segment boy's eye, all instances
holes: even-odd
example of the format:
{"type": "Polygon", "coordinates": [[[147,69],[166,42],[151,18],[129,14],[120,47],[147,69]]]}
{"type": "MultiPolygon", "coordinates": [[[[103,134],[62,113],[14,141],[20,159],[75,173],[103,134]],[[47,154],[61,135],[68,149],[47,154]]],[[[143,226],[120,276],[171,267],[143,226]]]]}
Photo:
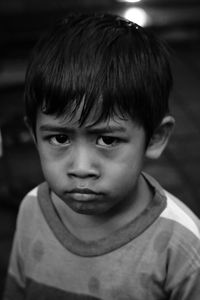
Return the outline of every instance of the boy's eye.
{"type": "Polygon", "coordinates": [[[51,136],[50,139],[50,143],[54,145],[65,145],[70,143],[69,137],[66,135],[62,134],[58,134],[58,135],[51,136]]]}
{"type": "Polygon", "coordinates": [[[105,146],[110,147],[115,146],[118,142],[119,144],[119,138],[114,137],[110,136],[102,136],[97,139],[97,144],[101,146],[105,146]]]}

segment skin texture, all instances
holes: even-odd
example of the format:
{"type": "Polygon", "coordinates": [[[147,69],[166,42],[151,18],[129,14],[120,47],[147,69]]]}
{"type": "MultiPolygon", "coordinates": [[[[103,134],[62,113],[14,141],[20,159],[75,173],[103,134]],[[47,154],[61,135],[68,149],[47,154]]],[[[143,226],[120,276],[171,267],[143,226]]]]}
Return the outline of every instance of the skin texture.
{"type": "Polygon", "coordinates": [[[78,122],[79,116],[78,112],[73,119],[66,117],[57,117],[39,112],[37,117],[36,136],[36,143],[40,158],[43,171],[45,178],[52,190],[52,198],[67,226],[74,226],[74,224],[90,228],[96,225],[112,223],[112,227],[120,226],[126,223],[130,219],[137,216],[148,204],[152,196],[148,186],[140,174],[143,166],[143,162],[145,155],[151,153],[151,149],[155,150],[155,145],[151,144],[150,149],[145,149],[145,133],[143,128],[133,122],[130,118],[124,119],[117,117],[112,118],[108,121],[101,122],[94,125],[92,117],[88,119],[86,123],[80,127],[78,122]]]}

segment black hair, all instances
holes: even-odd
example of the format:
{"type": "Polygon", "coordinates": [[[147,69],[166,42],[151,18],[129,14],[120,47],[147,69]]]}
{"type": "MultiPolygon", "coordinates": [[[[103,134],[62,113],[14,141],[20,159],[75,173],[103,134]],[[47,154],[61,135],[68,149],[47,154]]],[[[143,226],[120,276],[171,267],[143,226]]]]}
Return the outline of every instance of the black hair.
{"type": "Polygon", "coordinates": [[[108,118],[116,114],[123,116],[129,116],[140,125],[144,127],[148,141],[163,118],[168,112],[168,101],[172,83],[172,77],[169,62],[167,49],[163,42],[147,30],[134,23],[115,15],[107,14],[71,14],[57,23],[54,27],[39,40],[33,51],[30,63],[27,70],[25,88],[25,106],[27,118],[34,132],[35,130],[38,108],[45,114],[53,114],[57,116],[75,113],[84,99],[84,103],[80,119],[80,126],[84,123],[92,110],[98,111],[97,121],[108,118]]]}

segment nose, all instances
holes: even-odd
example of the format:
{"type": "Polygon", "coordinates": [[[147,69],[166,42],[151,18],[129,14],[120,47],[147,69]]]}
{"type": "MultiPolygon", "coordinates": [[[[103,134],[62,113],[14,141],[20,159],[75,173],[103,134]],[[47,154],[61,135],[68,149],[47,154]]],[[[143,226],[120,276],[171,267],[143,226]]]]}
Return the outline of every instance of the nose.
{"type": "Polygon", "coordinates": [[[90,148],[85,145],[81,145],[72,150],[70,164],[68,171],[68,176],[82,179],[93,178],[97,178],[100,176],[100,172],[99,168],[97,164],[97,160],[93,152],[90,148]]]}

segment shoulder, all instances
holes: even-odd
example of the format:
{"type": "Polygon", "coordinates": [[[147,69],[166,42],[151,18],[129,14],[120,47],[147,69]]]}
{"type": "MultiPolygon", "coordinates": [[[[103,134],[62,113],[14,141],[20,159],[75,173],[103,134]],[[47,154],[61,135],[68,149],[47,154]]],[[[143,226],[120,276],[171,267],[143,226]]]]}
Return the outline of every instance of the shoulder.
{"type": "Polygon", "coordinates": [[[41,213],[41,212],[38,201],[38,192],[42,186],[44,184],[41,184],[34,188],[26,194],[22,201],[21,202],[19,208],[17,220],[17,226],[23,227],[34,221],[41,213]]]}
{"type": "Polygon", "coordinates": [[[146,174],[144,174],[145,177],[149,183],[160,195],[164,196],[166,204],[164,209],[160,215],[160,219],[167,224],[169,224],[174,228],[178,230],[178,228],[187,231],[192,235],[196,237],[199,241],[200,239],[200,220],[188,206],[182,201],[164,189],[155,179],[150,176],[146,174]]]}
{"type": "Polygon", "coordinates": [[[151,232],[154,236],[151,241],[155,252],[161,260],[165,260],[167,267],[167,284],[169,289],[178,286],[180,282],[182,282],[193,275],[199,276],[200,264],[200,220],[192,211],[189,207],[176,197],[161,187],[155,179],[145,175],[150,184],[155,188],[155,190],[165,198],[165,207],[153,225],[151,232]]]}
{"type": "Polygon", "coordinates": [[[28,211],[26,210],[32,210],[37,205],[38,191],[39,186],[37,186],[27,193],[20,204],[19,209],[19,214],[23,214],[24,213],[28,211]]]}
{"type": "Polygon", "coordinates": [[[164,190],[167,199],[166,203],[166,207],[160,216],[160,221],[164,226],[162,230],[169,233],[169,245],[167,253],[168,253],[168,277],[167,284],[169,288],[171,287],[175,288],[179,286],[179,289],[185,289],[187,285],[191,285],[190,289],[191,288],[195,288],[195,285],[200,283],[195,282],[199,276],[200,268],[200,222],[197,216],[181,201],[176,197],[168,192],[164,190]]]}
{"type": "Polygon", "coordinates": [[[151,178],[152,177],[147,176],[147,180],[149,180],[150,184],[153,185],[156,190],[165,197],[166,204],[156,223],[156,247],[159,248],[159,245],[165,245],[166,249],[168,253],[168,257],[171,261],[171,265],[172,271],[175,267],[184,269],[185,274],[191,273],[196,270],[200,268],[200,221],[198,217],[193,213],[191,209],[180,200],[176,197],[161,187],[158,182],[151,178]]]}
{"type": "Polygon", "coordinates": [[[176,197],[161,187],[157,181],[153,178],[145,174],[146,179],[148,180],[151,186],[153,186],[157,193],[163,196],[165,200],[165,206],[163,210],[160,214],[153,226],[154,230],[154,235],[156,242],[157,246],[161,244],[165,246],[169,251],[170,255],[175,255],[176,259],[183,257],[183,261],[188,259],[193,262],[191,265],[200,267],[200,222],[199,218],[195,215],[189,207],[176,197]]]}
{"type": "Polygon", "coordinates": [[[183,230],[188,231],[198,239],[200,240],[200,221],[198,217],[193,213],[191,209],[187,206],[180,200],[176,197],[170,193],[164,190],[163,191],[167,200],[167,204],[165,210],[162,212],[161,217],[178,225],[183,230]]]}

